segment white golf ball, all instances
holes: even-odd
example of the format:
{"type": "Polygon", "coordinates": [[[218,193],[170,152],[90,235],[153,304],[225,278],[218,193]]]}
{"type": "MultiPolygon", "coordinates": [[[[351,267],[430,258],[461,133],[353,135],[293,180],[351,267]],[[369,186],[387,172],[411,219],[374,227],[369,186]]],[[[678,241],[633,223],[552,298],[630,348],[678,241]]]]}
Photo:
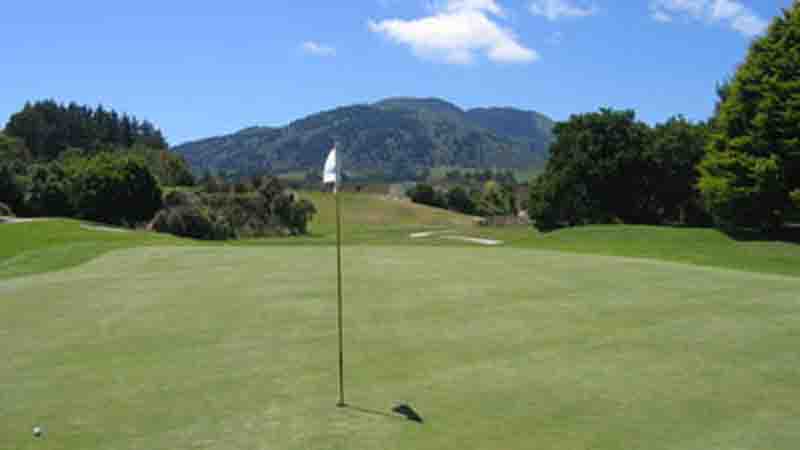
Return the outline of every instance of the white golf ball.
{"type": "Polygon", "coordinates": [[[37,426],[33,428],[33,432],[34,436],[38,437],[42,435],[42,428],[38,426],[37,426]]]}

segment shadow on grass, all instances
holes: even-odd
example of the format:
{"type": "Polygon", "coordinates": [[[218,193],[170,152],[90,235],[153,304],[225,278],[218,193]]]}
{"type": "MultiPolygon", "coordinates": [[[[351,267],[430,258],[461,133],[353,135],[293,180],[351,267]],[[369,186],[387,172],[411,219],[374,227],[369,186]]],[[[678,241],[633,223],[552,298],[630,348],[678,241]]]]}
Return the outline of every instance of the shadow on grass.
{"type": "Polygon", "coordinates": [[[800,244],[800,223],[786,225],[781,229],[769,232],[756,229],[746,229],[724,230],[724,233],[733,239],[738,241],[749,242],[779,242],[795,244],[800,244]]]}
{"type": "Polygon", "coordinates": [[[348,404],[344,408],[348,410],[354,411],[362,414],[366,414],[376,416],[380,416],[403,421],[411,421],[419,423],[423,423],[421,417],[417,421],[412,419],[406,415],[393,414],[389,412],[372,409],[348,404]]]}

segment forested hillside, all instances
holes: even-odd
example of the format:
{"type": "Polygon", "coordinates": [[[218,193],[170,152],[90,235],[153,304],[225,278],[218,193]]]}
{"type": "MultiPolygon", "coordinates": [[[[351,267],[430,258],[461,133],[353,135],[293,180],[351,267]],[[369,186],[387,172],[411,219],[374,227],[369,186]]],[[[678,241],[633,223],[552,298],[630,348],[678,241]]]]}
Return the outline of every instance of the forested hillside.
{"type": "Polygon", "coordinates": [[[275,174],[313,169],[321,165],[334,140],[339,142],[345,157],[347,173],[358,176],[380,176],[397,179],[411,179],[422,169],[440,166],[485,168],[494,167],[525,167],[542,165],[546,159],[549,146],[552,141],[552,121],[541,114],[505,108],[464,111],[456,106],[438,99],[393,98],[370,105],[353,105],[315,114],[280,128],[260,127],[248,128],[232,135],[212,138],[178,146],[173,150],[185,156],[197,174],[208,170],[236,176],[267,172],[275,174]]]}

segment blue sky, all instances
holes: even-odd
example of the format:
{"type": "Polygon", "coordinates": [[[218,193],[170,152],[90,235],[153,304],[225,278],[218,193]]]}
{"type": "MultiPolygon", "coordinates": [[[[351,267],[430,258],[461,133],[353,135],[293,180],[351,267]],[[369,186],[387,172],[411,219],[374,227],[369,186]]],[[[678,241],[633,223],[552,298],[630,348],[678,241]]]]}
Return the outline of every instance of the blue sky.
{"type": "Polygon", "coordinates": [[[512,106],[540,111],[558,120],[604,106],[635,109],[641,118],[652,123],[680,113],[692,119],[706,119],[713,109],[715,84],[730,75],[745,56],[749,43],[791,0],[430,0],[293,1],[289,0],[198,2],[140,0],[134,3],[91,0],[68,2],[30,0],[5,2],[0,20],[0,125],[27,100],[51,98],[95,105],[100,103],[156,122],[172,144],[233,131],[252,125],[282,125],[313,112],[348,104],[370,102],[391,96],[439,96],[463,107],[512,106]]]}

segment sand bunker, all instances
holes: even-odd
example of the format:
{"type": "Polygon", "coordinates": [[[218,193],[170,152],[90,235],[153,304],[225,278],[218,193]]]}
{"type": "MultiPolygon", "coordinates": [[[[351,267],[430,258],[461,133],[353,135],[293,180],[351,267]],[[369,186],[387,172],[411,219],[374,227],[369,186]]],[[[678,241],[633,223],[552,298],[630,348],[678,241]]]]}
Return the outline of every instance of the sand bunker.
{"type": "Polygon", "coordinates": [[[504,241],[492,240],[493,239],[476,238],[464,236],[445,236],[441,239],[457,240],[484,245],[491,246],[495,246],[502,245],[504,241]]]}
{"type": "Polygon", "coordinates": [[[408,236],[413,239],[426,238],[441,234],[449,233],[452,231],[448,230],[445,230],[441,231],[435,231],[425,232],[413,233],[408,236]]]}
{"type": "Polygon", "coordinates": [[[81,228],[84,229],[94,231],[112,232],[117,233],[126,233],[132,231],[127,229],[118,228],[103,226],[81,225],[81,228]]]}

